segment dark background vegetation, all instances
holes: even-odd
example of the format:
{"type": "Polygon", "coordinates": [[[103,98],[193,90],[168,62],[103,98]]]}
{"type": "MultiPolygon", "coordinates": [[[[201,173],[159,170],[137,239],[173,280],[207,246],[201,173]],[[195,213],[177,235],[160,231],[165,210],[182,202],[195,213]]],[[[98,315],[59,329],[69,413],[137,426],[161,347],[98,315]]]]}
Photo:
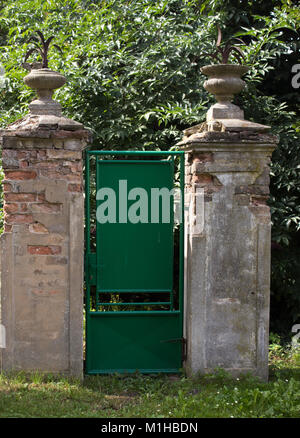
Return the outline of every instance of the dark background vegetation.
{"type": "Polygon", "coordinates": [[[199,68],[211,61],[202,55],[212,50],[216,37],[216,23],[221,25],[224,40],[237,33],[245,42],[244,52],[251,69],[246,76],[247,88],[237,99],[237,103],[244,108],[247,119],[272,126],[272,132],[279,135],[280,143],[272,157],[270,206],[272,214],[272,276],[271,299],[271,330],[290,339],[292,325],[300,321],[300,206],[299,202],[300,182],[300,131],[299,114],[300,90],[292,87],[292,65],[300,64],[299,53],[300,44],[299,35],[300,10],[298,2],[284,0],[255,1],[247,0],[104,0],[100,1],[81,0],[0,0],[0,43],[1,62],[6,72],[1,81],[0,122],[2,127],[25,115],[34,92],[24,86],[23,81],[26,72],[21,65],[28,47],[28,40],[34,30],[41,29],[46,36],[55,35],[57,44],[61,46],[63,55],[53,50],[50,54],[50,67],[67,75],[68,83],[55,94],[64,107],[64,114],[82,122],[93,131],[95,149],[141,149],[150,150],[169,149],[181,138],[183,129],[204,121],[207,108],[214,100],[203,88],[204,78],[199,68]]]}

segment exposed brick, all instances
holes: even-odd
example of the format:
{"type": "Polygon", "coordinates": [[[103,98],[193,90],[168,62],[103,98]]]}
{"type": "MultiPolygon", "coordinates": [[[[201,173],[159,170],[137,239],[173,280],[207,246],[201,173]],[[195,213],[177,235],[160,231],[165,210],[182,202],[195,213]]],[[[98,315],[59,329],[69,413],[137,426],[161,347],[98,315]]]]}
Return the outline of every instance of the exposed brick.
{"type": "Polygon", "coordinates": [[[59,162],[47,161],[41,161],[43,162],[39,162],[35,163],[35,166],[39,168],[54,169],[58,169],[60,164],[59,162]]]}
{"type": "Polygon", "coordinates": [[[79,160],[82,158],[82,154],[80,151],[64,150],[48,150],[47,153],[47,155],[49,158],[73,160],[79,160]]]}
{"type": "Polygon", "coordinates": [[[57,213],[61,211],[61,204],[57,204],[53,203],[54,204],[48,203],[39,203],[35,204],[31,204],[30,207],[31,211],[35,213],[57,213]]]}
{"type": "Polygon", "coordinates": [[[63,163],[63,166],[68,166],[70,167],[75,164],[71,161],[63,161],[62,165],[63,163]]]}
{"type": "Polygon", "coordinates": [[[88,138],[89,134],[88,131],[84,130],[71,131],[63,130],[56,130],[51,133],[51,137],[54,138],[72,138],[76,139],[80,138],[88,138]]]}
{"type": "Polygon", "coordinates": [[[205,152],[203,153],[198,153],[193,155],[193,161],[195,162],[199,162],[203,163],[208,162],[212,162],[214,158],[214,157],[213,153],[208,153],[210,152],[205,153],[205,152]]]}
{"type": "Polygon", "coordinates": [[[4,206],[4,212],[8,214],[14,213],[18,212],[19,208],[18,204],[13,203],[9,204],[7,202],[4,206]]]}
{"type": "Polygon", "coordinates": [[[57,172],[53,170],[43,169],[41,171],[42,176],[57,180],[67,180],[73,183],[81,183],[81,175],[69,174],[64,174],[61,172],[57,172]]]}
{"type": "Polygon", "coordinates": [[[28,245],[27,248],[28,253],[34,255],[51,255],[60,254],[61,252],[61,246],[53,245],[44,246],[42,245],[28,245]]]}
{"type": "Polygon", "coordinates": [[[18,151],[7,149],[3,149],[2,152],[2,159],[5,158],[16,158],[18,157],[17,152],[18,151]]]}
{"type": "Polygon", "coordinates": [[[22,168],[27,168],[29,165],[28,161],[24,160],[25,161],[20,161],[19,163],[19,167],[22,168]]]}
{"type": "Polygon", "coordinates": [[[268,206],[266,205],[254,205],[250,204],[249,209],[259,220],[261,223],[270,224],[270,210],[268,206]]]}
{"type": "Polygon", "coordinates": [[[82,164],[80,161],[79,163],[73,164],[71,167],[71,171],[75,173],[77,172],[81,172],[82,170],[82,164]]]}
{"type": "Polygon", "coordinates": [[[75,174],[71,173],[73,174],[67,175],[66,174],[66,179],[72,183],[80,183],[82,182],[82,178],[80,174],[79,175],[75,174]]]}
{"type": "Polygon", "coordinates": [[[64,165],[61,169],[61,174],[64,175],[71,174],[72,170],[71,172],[71,167],[64,165]]]}
{"type": "Polygon", "coordinates": [[[62,174],[59,172],[53,171],[55,170],[42,169],[41,171],[41,175],[52,179],[64,179],[62,174]]]}
{"type": "Polygon", "coordinates": [[[4,183],[3,186],[3,191],[4,193],[11,192],[12,190],[12,188],[10,184],[8,183],[4,183]]]}
{"type": "Polygon", "coordinates": [[[27,159],[31,156],[30,151],[17,151],[17,155],[18,159],[27,159]]]}
{"type": "Polygon", "coordinates": [[[250,201],[250,196],[247,194],[235,194],[234,197],[235,200],[238,205],[245,206],[249,205],[250,201]]]}
{"type": "Polygon", "coordinates": [[[7,214],[9,215],[5,215],[5,221],[9,224],[29,224],[33,222],[33,216],[29,214],[7,214]]]}
{"type": "Polygon", "coordinates": [[[205,194],[204,197],[204,202],[211,202],[212,200],[212,195],[210,194],[205,194]]]}
{"type": "Polygon", "coordinates": [[[21,203],[19,208],[20,212],[27,212],[28,210],[28,204],[26,203],[21,203]]]}
{"type": "Polygon", "coordinates": [[[214,175],[213,178],[213,182],[214,186],[218,188],[219,190],[222,186],[222,184],[218,178],[218,177],[214,175]]]}
{"type": "Polygon", "coordinates": [[[192,176],[191,175],[187,175],[185,178],[185,182],[186,184],[190,184],[192,180],[192,176]]]}
{"type": "Polygon", "coordinates": [[[191,174],[191,166],[185,166],[185,175],[187,175],[191,174]]]}
{"type": "Polygon", "coordinates": [[[46,227],[42,224],[38,222],[36,222],[34,223],[29,225],[29,230],[31,233],[42,234],[47,234],[49,233],[46,227]]]}
{"type": "Polygon", "coordinates": [[[266,206],[266,201],[267,203],[268,196],[253,196],[252,194],[251,199],[251,204],[257,206],[266,206]]]}
{"type": "Polygon", "coordinates": [[[46,297],[58,294],[61,292],[57,290],[32,290],[32,292],[34,295],[46,297]]]}
{"type": "Polygon", "coordinates": [[[81,192],[82,190],[83,189],[81,184],[69,184],[68,187],[68,191],[71,192],[81,192]]]}
{"type": "Polygon", "coordinates": [[[64,145],[65,149],[70,150],[81,150],[82,146],[82,144],[80,140],[76,139],[72,138],[74,139],[68,139],[64,141],[64,145]]]}
{"type": "Polygon", "coordinates": [[[16,137],[31,138],[50,138],[50,134],[49,130],[40,130],[42,129],[33,130],[31,129],[30,131],[26,130],[20,130],[22,129],[14,131],[14,135],[18,136],[16,137]]]}
{"type": "Polygon", "coordinates": [[[64,147],[64,143],[63,140],[57,139],[53,139],[54,148],[57,149],[62,149],[64,147]]]}
{"type": "Polygon", "coordinates": [[[19,168],[19,161],[16,159],[12,157],[3,157],[2,160],[2,165],[3,169],[11,169],[15,168],[15,169],[19,168]]]}
{"type": "Polygon", "coordinates": [[[270,174],[269,176],[270,171],[268,167],[266,166],[261,174],[257,177],[255,181],[255,185],[265,185],[269,186],[270,182],[270,174]]]}
{"type": "Polygon", "coordinates": [[[3,136],[2,145],[3,145],[3,149],[17,149],[18,147],[22,147],[22,143],[19,139],[15,137],[3,136]]]}
{"type": "Polygon", "coordinates": [[[45,193],[39,193],[37,196],[37,200],[42,202],[45,201],[46,201],[45,193]]]}
{"type": "Polygon", "coordinates": [[[211,184],[213,182],[213,178],[212,175],[206,174],[196,174],[198,175],[193,175],[192,180],[194,183],[203,184],[211,184]]]}
{"type": "Polygon", "coordinates": [[[37,177],[37,173],[34,171],[8,170],[6,171],[5,172],[5,178],[9,180],[27,180],[34,179],[37,177]]]}
{"type": "Polygon", "coordinates": [[[4,232],[11,232],[12,230],[12,225],[9,225],[5,223],[4,226],[4,232]]]}
{"type": "Polygon", "coordinates": [[[242,186],[237,186],[235,189],[235,193],[238,194],[242,194],[263,195],[268,195],[269,193],[269,186],[263,185],[240,185],[242,186]]]}
{"type": "Polygon", "coordinates": [[[32,294],[39,296],[41,296],[45,294],[45,291],[41,290],[32,290],[32,294]]]}
{"type": "Polygon", "coordinates": [[[46,158],[47,154],[47,151],[43,150],[39,151],[37,151],[37,157],[38,159],[42,159],[46,158]]]}
{"type": "Polygon", "coordinates": [[[36,269],[35,271],[34,269],[34,274],[37,275],[42,275],[46,273],[40,269],[36,269]]]}
{"type": "Polygon", "coordinates": [[[5,201],[18,202],[35,202],[37,198],[37,195],[32,193],[5,193],[4,196],[5,201]]]}

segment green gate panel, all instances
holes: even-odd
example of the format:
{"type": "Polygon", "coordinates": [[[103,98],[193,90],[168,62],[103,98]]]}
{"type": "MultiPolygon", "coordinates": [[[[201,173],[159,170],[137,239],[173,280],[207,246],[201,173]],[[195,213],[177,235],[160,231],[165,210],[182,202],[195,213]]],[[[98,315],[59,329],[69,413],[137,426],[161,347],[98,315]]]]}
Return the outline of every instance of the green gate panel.
{"type": "MultiPolygon", "coordinates": [[[[171,217],[170,223],[129,223],[113,223],[97,224],[97,288],[99,292],[105,290],[127,290],[131,291],[148,290],[172,290],[173,256],[173,222],[171,217]]],[[[127,162],[99,160],[97,164],[97,188],[112,188],[116,194],[116,200],[119,200],[119,181],[126,181],[128,192],[136,187],[144,189],[148,198],[148,219],[151,219],[151,188],[166,188],[172,191],[174,174],[172,162],[164,161],[157,161],[147,162],[143,161],[127,162]]],[[[116,218],[119,219],[119,202],[116,202],[116,218]]],[[[136,201],[128,201],[128,210],[132,204],[136,201]]],[[[171,198],[170,211],[174,210],[171,198]]],[[[97,207],[101,204],[98,200],[97,207]]]]}
{"type": "Polygon", "coordinates": [[[91,352],[87,359],[87,366],[89,374],[130,373],[138,371],[142,373],[177,372],[181,367],[181,354],[182,346],[180,340],[182,335],[179,312],[161,313],[153,314],[145,312],[141,314],[122,312],[115,312],[109,313],[103,312],[102,316],[90,314],[89,318],[90,342],[89,348],[91,352]]]}

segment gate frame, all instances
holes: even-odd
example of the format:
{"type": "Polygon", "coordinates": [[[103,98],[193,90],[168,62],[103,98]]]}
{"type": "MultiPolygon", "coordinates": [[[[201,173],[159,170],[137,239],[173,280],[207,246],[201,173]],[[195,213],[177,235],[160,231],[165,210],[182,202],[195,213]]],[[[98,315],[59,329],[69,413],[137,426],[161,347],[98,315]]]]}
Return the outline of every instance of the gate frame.
{"type": "MultiPolygon", "coordinates": [[[[84,373],[88,375],[97,374],[109,374],[106,370],[102,371],[87,371],[87,353],[89,341],[88,328],[88,316],[91,312],[93,315],[100,312],[91,311],[88,303],[90,303],[90,281],[88,280],[90,276],[90,256],[92,253],[88,244],[90,241],[90,159],[91,156],[133,156],[178,156],[180,160],[179,167],[179,174],[181,197],[181,212],[179,236],[179,277],[178,281],[179,293],[179,310],[180,314],[179,319],[182,330],[182,338],[171,340],[171,342],[180,341],[182,344],[182,367],[186,357],[186,345],[184,320],[185,314],[184,308],[185,294],[185,282],[184,278],[185,266],[185,204],[184,200],[185,190],[185,151],[142,151],[132,150],[116,151],[94,150],[85,150],[85,159],[85,267],[84,272],[85,290],[85,344],[84,373]]],[[[154,370],[151,369],[147,370],[140,370],[140,372],[145,374],[152,373],[172,373],[177,372],[172,369],[162,369],[154,370]]],[[[167,311],[135,311],[134,314],[154,314],[161,315],[167,311]]],[[[124,372],[119,370],[113,372],[124,372]]]]}

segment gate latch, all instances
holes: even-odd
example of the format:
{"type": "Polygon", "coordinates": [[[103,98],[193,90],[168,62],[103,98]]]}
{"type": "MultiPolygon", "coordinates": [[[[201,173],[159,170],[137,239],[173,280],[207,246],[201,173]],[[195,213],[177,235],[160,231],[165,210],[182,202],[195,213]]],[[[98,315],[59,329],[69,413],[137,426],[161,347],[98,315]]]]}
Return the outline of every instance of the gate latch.
{"type": "Polygon", "coordinates": [[[165,343],[176,343],[180,342],[182,345],[182,360],[185,361],[187,357],[186,346],[186,338],[182,337],[183,338],[178,338],[166,340],[163,340],[160,342],[165,343]]]}

